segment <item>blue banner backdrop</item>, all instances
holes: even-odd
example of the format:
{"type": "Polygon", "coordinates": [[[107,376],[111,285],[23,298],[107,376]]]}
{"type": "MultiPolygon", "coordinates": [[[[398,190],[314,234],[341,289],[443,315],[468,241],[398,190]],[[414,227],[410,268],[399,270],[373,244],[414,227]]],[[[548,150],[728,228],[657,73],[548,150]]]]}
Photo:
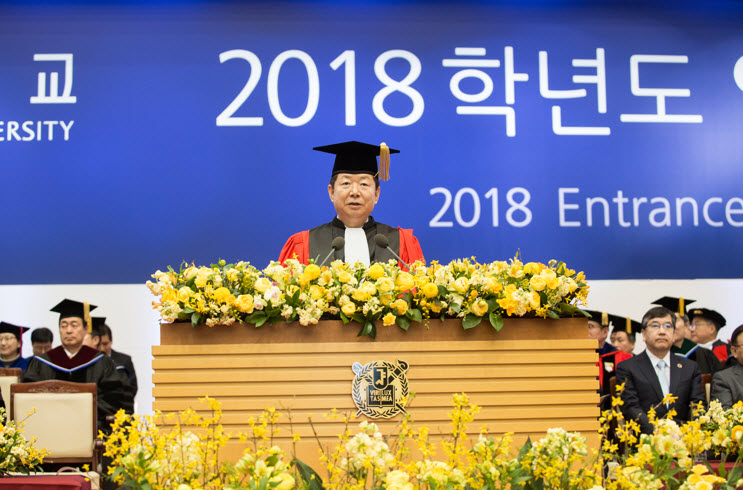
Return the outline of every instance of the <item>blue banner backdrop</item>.
{"type": "Polygon", "coordinates": [[[276,257],[289,234],[329,221],[334,213],[326,191],[333,156],[311,151],[311,147],[349,140],[388,144],[398,150],[374,216],[378,221],[414,229],[428,259],[444,261],[474,255],[480,262],[510,258],[519,250],[525,260],[561,259],[594,279],[742,277],[743,213],[743,7],[671,10],[609,7],[489,5],[485,3],[346,4],[342,2],[238,3],[160,3],[148,6],[135,3],[123,6],[53,3],[42,7],[4,6],[0,18],[0,147],[3,186],[0,196],[0,284],[140,283],[155,270],[184,261],[248,260],[260,268],[276,257]]]}

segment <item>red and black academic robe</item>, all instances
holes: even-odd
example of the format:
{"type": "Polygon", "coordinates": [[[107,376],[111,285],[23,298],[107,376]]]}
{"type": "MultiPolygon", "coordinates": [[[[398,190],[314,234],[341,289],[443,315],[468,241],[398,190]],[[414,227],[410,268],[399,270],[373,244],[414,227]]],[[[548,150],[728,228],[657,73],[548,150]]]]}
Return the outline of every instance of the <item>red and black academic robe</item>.
{"type": "MultiPolygon", "coordinates": [[[[282,263],[288,259],[296,257],[302,264],[307,264],[310,259],[314,259],[316,263],[320,263],[330,251],[333,238],[345,236],[345,225],[336,217],[329,223],[292,235],[282,249],[279,259],[282,263]]],[[[397,253],[403,261],[409,264],[417,260],[424,260],[423,254],[417,238],[412,234],[412,230],[391,227],[377,222],[370,216],[363,228],[366,234],[371,262],[386,262],[391,259],[396,260],[389,250],[377,247],[375,239],[376,234],[385,235],[389,242],[389,247],[397,253]]],[[[336,260],[345,261],[344,249],[334,251],[328,262],[336,260]]]]}
{"type": "Polygon", "coordinates": [[[711,348],[712,351],[719,360],[722,366],[726,366],[731,356],[731,352],[729,344],[723,342],[719,340],[715,340],[712,345],[711,348]]]}
{"type": "Polygon", "coordinates": [[[31,359],[22,379],[23,382],[33,382],[49,380],[59,380],[78,383],[95,383],[98,389],[97,395],[98,429],[106,430],[105,416],[115,414],[121,407],[129,413],[133,413],[133,397],[125,375],[117,370],[113,361],[98,350],[85,346],[71,359],[61,345],[45,353],[31,359]]]}
{"type": "Polygon", "coordinates": [[[610,379],[616,375],[616,369],[618,364],[623,361],[632,357],[632,355],[619,350],[615,350],[599,356],[599,380],[601,391],[601,396],[603,401],[601,404],[601,411],[611,409],[611,401],[610,396],[610,379]]]}

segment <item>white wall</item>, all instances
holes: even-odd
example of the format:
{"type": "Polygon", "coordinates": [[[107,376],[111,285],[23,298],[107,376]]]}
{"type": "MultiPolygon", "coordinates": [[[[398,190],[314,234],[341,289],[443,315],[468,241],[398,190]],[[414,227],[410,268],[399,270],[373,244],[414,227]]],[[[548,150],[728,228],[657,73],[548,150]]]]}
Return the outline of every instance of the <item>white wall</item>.
{"type": "MultiPolygon", "coordinates": [[[[57,328],[59,315],[47,311],[62,299],[85,300],[100,307],[93,312],[93,316],[105,316],[114,336],[114,348],[132,356],[138,376],[139,390],[137,397],[137,412],[142,413],[151,413],[152,403],[152,391],[151,346],[159,344],[159,317],[151,307],[153,297],[143,284],[139,285],[40,285],[0,286],[0,320],[33,328],[45,326],[55,331],[55,346],[59,345],[57,328]]],[[[743,279],[725,280],[628,280],[590,281],[591,291],[589,295],[590,308],[628,316],[639,321],[651,306],[650,302],[663,296],[679,296],[698,300],[692,305],[717,310],[726,317],[728,325],[721,331],[720,338],[727,340],[735,327],[743,323],[743,302],[740,298],[743,287],[743,279]]],[[[30,332],[24,336],[23,356],[31,355],[30,332]]],[[[640,336],[635,352],[644,349],[640,336]]]]}

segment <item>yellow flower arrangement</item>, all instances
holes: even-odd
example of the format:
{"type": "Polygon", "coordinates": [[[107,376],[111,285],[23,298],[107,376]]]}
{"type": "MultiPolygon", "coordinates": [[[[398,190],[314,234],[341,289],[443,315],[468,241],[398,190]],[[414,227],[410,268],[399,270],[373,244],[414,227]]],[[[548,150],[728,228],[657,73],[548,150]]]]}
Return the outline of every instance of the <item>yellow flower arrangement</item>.
{"type": "MultiPolygon", "coordinates": [[[[48,451],[44,449],[35,448],[36,437],[28,440],[24,437],[23,432],[24,421],[19,422],[7,420],[6,413],[4,408],[0,408],[0,476],[9,474],[10,472],[27,474],[39,470],[45,456],[48,455],[48,451]]],[[[33,411],[27,415],[27,417],[33,415],[33,411]]]]}
{"type": "Polygon", "coordinates": [[[284,265],[274,262],[260,271],[247,262],[232,264],[221,261],[208,267],[182,264],[180,270],[157,271],[146,285],[159,300],[153,303],[164,322],[189,321],[194,325],[202,323],[212,326],[243,322],[260,326],[266,323],[298,321],[303,326],[317,324],[320,319],[340,319],[347,323],[353,320],[362,325],[360,335],[376,335],[376,321],[382,320],[382,326],[396,325],[406,331],[412,323],[437,318],[460,318],[464,329],[472,328],[486,319],[497,331],[503,327],[503,317],[527,315],[546,318],[569,316],[580,312],[578,306],[585,303],[589,288],[582,272],[576,273],[561,262],[551,261],[547,264],[531,262],[524,264],[517,257],[507,261],[479,264],[473,259],[456,260],[448,264],[415,262],[407,272],[394,261],[373,264],[369,267],[337,261],[321,268],[315,264],[304,265],[289,259],[284,265]]]}

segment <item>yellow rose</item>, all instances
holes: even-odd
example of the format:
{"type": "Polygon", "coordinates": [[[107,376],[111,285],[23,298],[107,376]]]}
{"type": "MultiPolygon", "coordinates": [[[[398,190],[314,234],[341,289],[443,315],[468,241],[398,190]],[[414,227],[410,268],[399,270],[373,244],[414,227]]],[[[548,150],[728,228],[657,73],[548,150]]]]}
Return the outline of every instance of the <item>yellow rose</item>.
{"type": "Polygon", "coordinates": [[[400,272],[395,280],[395,284],[402,290],[409,290],[415,286],[415,281],[413,277],[410,273],[404,272],[400,272]]]}
{"type": "Polygon", "coordinates": [[[215,300],[219,303],[223,303],[230,304],[235,300],[234,296],[231,294],[230,290],[225,287],[220,287],[215,290],[213,295],[215,300]]]}
{"type": "Polygon", "coordinates": [[[503,289],[503,285],[497,280],[493,278],[492,277],[489,281],[489,288],[491,292],[495,294],[499,294],[502,290],[503,289]]]}
{"type": "Polygon", "coordinates": [[[482,300],[479,300],[473,303],[471,308],[473,313],[478,316],[482,316],[486,314],[488,311],[488,305],[486,301],[482,300]]]}
{"type": "Polygon", "coordinates": [[[535,310],[539,308],[541,303],[540,297],[538,293],[537,292],[533,292],[531,293],[530,302],[530,306],[535,310]]]}
{"type": "Polygon", "coordinates": [[[189,287],[185,286],[179,289],[177,296],[179,301],[183,302],[185,303],[191,295],[193,292],[189,287]]]}
{"type": "Polygon", "coordinates": [[[387,326],[395,324],[396,317],[393,313],[388,313],[382,318],[383,322],[383,326],[387,326]]]}
{"type": "Polygon", "coordinates": [[[199,273],[196,277],[194,281],[194,284],[199,288],[204,288],[207,282],[207,275],[206,275],[199,273]]]}
{"type": "Polygon", "coordinates": [[[309,293],[310,291],[310,297],[315,300],[321,299],[324,295],[324,289],[316,285],[312,285],[310,288],[309,293]]]}
{"type": "Polygon", "coordinates": [[[324,270],[322,273],[319,281],[321,285],[326,285],[331,283],[333,279],[332,271],[328,270],[324,270]]]}
{"type": "Polygon", "coordinates": [[[360,288],[355,290],[354,290],[351,296],[355,300],[360,302],[364,302],[368,301],[371,297],[365,288],[360,288]]]}
{"type": "Polygon", "coordinates": [[[442,307],[439,305],[432,303],[430,306],[431,311],[437,314],[441,311],[442,307]]]}
{"type": "Polygon", "coordinates": [[[376,280],[385,275],[385,271],[381,265],[377,263],[375,263],[368,269],[367,274],[369,278],[376,281],[376,280]]]}
{"type": "Polygon", "coordinates": [[[469,284],[468,278],[464,277],[460,277],[454,281],[453,286],[454,290],[462,294],[466,291],[469,284]]]}
{"type": "Polygon", "coordinates": [[[545,288],[546,284],[546,283],[545,279],[538,275],[534,275],[530,280],[530,287],[536,291],[541,291],[545,288]]]}
{"type": "Polygon", "coordinates": [[[312,280],[316,279],[320,277],[322,271],[321,271],[320,267],[314,264],[311,264],[306,266],[304,273],[306,275],[312,280]]]}
{"type": "Polygon", "coordinates": [[[354,314],[356,310],[356,306],[353,302],[349,302],[345,304],[344,304],[341,309],[344,314],[348,317],[350,317],[354,314]]]}
{"type": "Polygon", "coordinates": [[[559,286],[559,278],[555,277],[554,278],[548,279],[546,282],[546,286],[550,289],[557,289],[559,286]]]}
{"type": "Polygon", "coordinates": [[[377,288],[380,293],[388,293],[394,289],[394,283],[392,279],[388,277],[384,277],[377,280],[376,285],[377,288]]]}
{"type": "Polygon", "coordinates": [[[523,269],[524,273],[529,274],[534,274],[539,272],[539,266],[538,264],[533,262],[529,262],[524,265],[523,269]]]}
{"type": "Polygon", "coordinates": [[[176,301],[177,299],[177,294],[175,290],[171,288],[167,288],[169,289],[164,290],[162,294],[162,298],[163,302],[168,301],[176,301]]]}
{"type": "Polygon", "coordinates": [[[404,300],[398,299],[391,303],[390,308],[397,312],[397,315],[400,316],[405,315],[408,309],[408,304],[404,300]]]}
{"type": "Polygon", "coordinates": [[[344,283],[348,283],[351,280],[352,276],[348,271],[342,270],[340,272],[339,270],[337,275],[340,282],[346,284],[344,283]]]}
{"type": "Polygon", "coordinates": [[[439,294],[438,287],[434,284],[429,282],[422,287],[422,292],[425,297],[430,299],[435,297],[439,294]]]}
{"type": "Polygon", "coordinates": [[[239,295],[236,299],[234,303],[235,307],[240,311],[248,314],[252,313],[254,309],[253,300],[253,295],[239,295]]]}
{"type": "Polygon", "coordinates": [[[265,277],[261,277],[256,281],[254,286],[256,290],[262,294],[266,292],[271,286],[271,281],[265,277]]]}
{"type": "Polygon", "coordinates": [[[279,485],[272,487],[268,486],[274,490],[290,490],[295,488],[295,481],[293,477],[287,473],[282,473],[270,479],[270,484],[277,483],[279,485]]]}

